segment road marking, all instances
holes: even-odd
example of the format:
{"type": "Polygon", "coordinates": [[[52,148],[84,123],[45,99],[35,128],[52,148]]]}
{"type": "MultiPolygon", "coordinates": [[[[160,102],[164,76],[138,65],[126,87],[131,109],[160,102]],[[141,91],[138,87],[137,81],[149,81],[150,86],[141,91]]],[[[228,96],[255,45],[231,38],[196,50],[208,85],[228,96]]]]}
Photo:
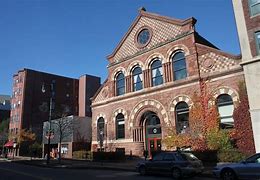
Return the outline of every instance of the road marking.
{"type": "Polygon", "coordinates": [[[0,170],[8,171],[14,173],[27,176],[35,178],[41,180],[53,180],[50,178],[45,178],[37,176],[32,175],[32,174],[21,172],[20,172],[13,170],[4,168],[0,168],[0,170]]]}

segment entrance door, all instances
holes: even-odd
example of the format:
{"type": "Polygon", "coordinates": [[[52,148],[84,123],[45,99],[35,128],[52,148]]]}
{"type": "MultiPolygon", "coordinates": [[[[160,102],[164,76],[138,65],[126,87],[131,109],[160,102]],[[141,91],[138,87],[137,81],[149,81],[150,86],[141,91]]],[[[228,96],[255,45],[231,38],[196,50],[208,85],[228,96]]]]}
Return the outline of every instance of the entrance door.
{"type": "Polygon", "coordinates": [[[149,156],[152,157],[153,157],[156,152],[161,151],[161,138],[148,138],[148,142],[149,146],[148,145],[149,156]]]}
{"type": "Polygon", "coordinates": [[[155,154],[154,153],[161,150],[161,128],[160,121],[159,117],[155,113],[151,111],[148,111],[143,114],[143,120],[145,123],[145,143],[146,149],[148,152],[149,157],[151,157],[155,154]]]}

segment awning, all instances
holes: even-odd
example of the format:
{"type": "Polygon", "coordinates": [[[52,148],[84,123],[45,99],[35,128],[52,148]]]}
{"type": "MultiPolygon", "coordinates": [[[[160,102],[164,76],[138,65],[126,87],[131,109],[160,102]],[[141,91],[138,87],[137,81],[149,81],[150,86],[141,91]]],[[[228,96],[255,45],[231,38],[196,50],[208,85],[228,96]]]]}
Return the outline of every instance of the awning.
{"type": "Polygon", "coordinates": [[[13,147],[13,142],[14,141],[10,140],[3,146],[6,147],[13,147]]]}

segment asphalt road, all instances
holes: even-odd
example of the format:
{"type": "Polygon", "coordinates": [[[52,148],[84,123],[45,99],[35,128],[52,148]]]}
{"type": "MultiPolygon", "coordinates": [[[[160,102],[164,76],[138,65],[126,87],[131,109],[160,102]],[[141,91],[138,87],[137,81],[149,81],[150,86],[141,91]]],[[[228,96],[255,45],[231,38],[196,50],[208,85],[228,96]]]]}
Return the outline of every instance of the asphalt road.
{"type": "MultiPolygon", "coordinates": [[[[122,180],[122,178],[125,180],[134,180],[132,179],[139,180],[168,180],[173,179],[169,177],[153,176],[140,176],[137,172],[117,171],[106,170],[84,169],[60,169],[62,168],[57,169],[32,166],[14,163],[6,162],[0,162],[0,180],[78,180],[82,179],[93,180],[105,179],[122,180]]],[[[186,180],[212,180],[213,178],[192,177],[194,178],[186,178],[186,180]]]]}

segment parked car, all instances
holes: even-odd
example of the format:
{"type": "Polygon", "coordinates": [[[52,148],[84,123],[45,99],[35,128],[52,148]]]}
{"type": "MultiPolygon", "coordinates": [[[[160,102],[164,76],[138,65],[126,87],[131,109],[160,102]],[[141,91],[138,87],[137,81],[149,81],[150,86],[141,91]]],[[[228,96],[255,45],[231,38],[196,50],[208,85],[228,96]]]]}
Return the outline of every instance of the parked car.
{"type": "Polygon", "coordinates": [[[204,168],[202,163],[196,156],[189,152],[175,151],[173,152],[162,152],[155,155],[151,160],[143,161],[139,162],[136,166],[136,170],[142,175],[149,174],[147,173],[155,174],[159,174],[170,175],[175,179],[179,179],[184,176],[194,175],[195,174],[202,173],[202,172],[204,168]]]}
{"type": "Polygon", "coordinates": [[[233,163],[217,165],[213,170],[213,174],[217,177],[222,179],[225,180],[230,179],[228,180],[239,179],[260,179],[260,153],[257,153],[242,161],[237,163],[233,163]]]}

